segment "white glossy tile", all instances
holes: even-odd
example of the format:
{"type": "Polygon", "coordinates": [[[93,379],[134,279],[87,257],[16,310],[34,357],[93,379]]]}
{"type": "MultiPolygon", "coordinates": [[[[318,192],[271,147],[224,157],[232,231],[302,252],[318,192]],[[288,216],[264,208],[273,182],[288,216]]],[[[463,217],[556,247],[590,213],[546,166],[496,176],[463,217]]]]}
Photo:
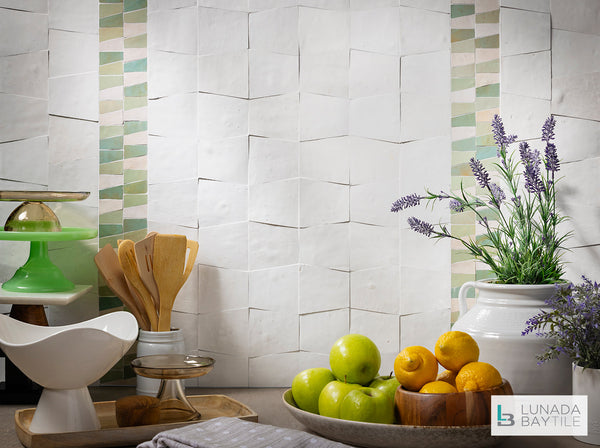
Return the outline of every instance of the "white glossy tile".
{"type": "Polygon", "coordinates": [[[350,313],[348,309],[338,309],[324,312],[308,314],[300,316],[300,349],[305,351],[328,354],[336,340],[349,333],[349,315],[350,313]]]}
{"type": "Polygon", "coordinates": [[[358,223],[350,223],[350,267],[352,271],[392,265],[398,265],[399,259],[398,228],[392,227],[384,227],[369,225],[358,223]]]}
{"type": "Polygon", "coordinates": [[[48,12],[48,0],[31,0],[24,2],[21,0],[2,0],[0,3],[0,7],[3,7],[17,10],[33,12],[44,13],[48,12]]]}
{"type": "Polygon", "coordinates": [[[294,142],[269,138],[265,138],[250,136],[249,141],[248,172],[248,181],[250,185],[298,177],[298,144],[294,142]]]}
{"type": "Polygon", "coordinates": [[[588,73],[594,73],[600,71],[600,56],[596,50],[600,44],[600,35],[593,35],[561,30],[553,30],[552,39],[552,78],[559,78],[571,76],[576,76],[588,73]]]}
{"type": "Polygon", "coordinates": [[[271,9],[280,8],[291,7],[297,5],[297,0],[248,0],[248,7],[249,11],[253,12],[271,9]]]}
{"type": "Polygon", "coordinates": [[[350,220],[353,222],[358,222],[366,224],[388,226],[398,226],[397,216],[390,212],[390,205],[395,199],[399,197],[400,192],[397,180],[391,179],[389,180],[358,185],[354,185],[350,187],[350,220]]]}
{"type": "Polygon", "coordinates": [[[350,9],[355,10],[369,9],[380,8],[385,8],[389,7],[398,6],[400,0],[350,0],[350,9]]]}
{"type": "Polygon", "coordinates": [[[221,9],[202,7],[198,7],[198,54],[202,55],[206,54],[221,53],[243,50],[248,48],[248,13],[241,11],[232,11],[221,9]]]}
{"type": "Polygon", "coordinates": [[[502,71],[501,77],[502,81],[501,86],[502,92],[518,95],[527,96],[543,99],[551,99],[551,51],[545,51],[543,52],[525,54],[506,57],[502,59],[501,69],[502,71]],[[529,68],[523,71],[523,67],[529,68]]]}
{"type": "Polygon", "coordinates": [[[92,293],[87,293],[78,299],[66,305],[45,308],[46,316],[50,326],[67,325],[88,320],[98,316],[98,297],[92,293]]]}
{"type": "MultiPolygon", "coordinates": [[[[261,50],[290,55],[298,55],[298,8],[293,5],[282,4],[282,1],[277,0],[277,7],[272,9],[266,9],[262,11],[251,13],[249,17],[249,45],[251,49],[261,50]]],[[[264,9],[251,4],[251,9],[264,9]]]]}
{"type": "Polygon", "coordinates": [[[198,54],[200,46],[198,38],[199,23],[197,11],[195,7],[187,7],[183,8],[155,11],[149,11],[147,17],[148,40],[147,45],[148,49],[192,55],[198,54]]]}
{"type": "Polygon", "coordinates": [[[199,228],[245,221],[248,221],[248,187],[245,185],[233,183],[200,179],[198,182],[198,224],[199,228]]]}
{"type": "Polygon", "coordinates": [[[501,54],[503,57],[512,55],[543,51],[551,49],[550,37],[551,31],[550,14],[506,8],[502,8],[500,20],[501,27],[500,34],[500,41],[501,54]]]}
{"type": "Polygon", "coordinates": [[[594,121],[568,117],[561,117],[556,117],[555,136],[555,142],[561,163],[570,162],[600,156],[600,149],[596,143],[600,138],[600,123],[594,121]],[[587,137],[582,139],[583,134],[587,137]],[[577,144],[573,144],[576,140],[577,144]]]}
{"type": "Polygon", "coordinates": [[[429,11],[410,7],[400,6],[400,55],[406,55],[448,50],[450,46],[450,28],[447,23],[449,19],[448,14],[434,11],[429,11]]]}
{"type": "Polygon", "coordinates": [[[400,264],[402,268],[406,267],[432,270],[441,272],[450,271],[450,255],[451,245],[449,239],[433,240],[408,228],[404,227],[400,231],[400,245],[401,249],[400,260],[400,264]]]}
{"type": "Polygon", "coordinates": [[[199,287],[197,296],[198,306],[198,311],[202,314],[249,307],[249,281],[248,272],[240,270],[220,268],[206,265],[198,265],[198,283],[199,287]]]}
{"type": "Polygon", "coordinates": [[[48,165],[48,189],[60,191],[89,191],[90,195],[87,201],[97,201],[98,197],[98,158],[76,159],[55,164],[48,165]]]}
{"type": "Polygon", "coordinates": [[[598,256],[597,247],[593,246],[594,247],[582,247],[574,248],[570,251],[565,253],[564,261],[566,261],[564,278],[565,278],[574,283],[579,284],[582,282],[581,276],[584,275],[588,278],[594,281],[600,278],[600,266],[596,261],[598,256]]]}
{"type": "Polygon", "coordinates": [[[300,6],[299,11],[298,33],[300,53],[308,52],[312,53],[317,52],[323,52],[343,50],[348,50],[350,41],[350,15],[349,11],[341,10],[331,10],[301,7],[300,6]]]}
{"type": "Polygon", "coordinates": [[[299,126],[299,136],[300,140],[309,140],[321,138],[336,137],[348,134],[349,123],[348,106],[348,100],[344,98],[339,98],[322,95],[318,95],[307,93],[300,95],[299,126]]]}
{"type": "Polygon", "coordinates": [[[197,3],[203,6],[207,6],[203,4],[212,0],[201,0],[198,3],[196,0],[150,0],[147,4],[148,11],[156,11],[163,10],[176,9],[195,6],[197,3]]]}
{"type": "Polygon", "coordinates": [[[344,185],[307,179],[301,179],[299,191],[299,223],[300,227],[314,226],[329,223],[334,223],[347,222],[349,219],[349,187],[344,185]]]}
{"type": "Polygon", "coordinates": [[[174,95],[184,93],[190,93],[198,91],[197,66],[197,57],[194,55],[177,53],[169,51],[148,50],[148,68],[147,72],[148,80],[148,98],[159,98],[170,95],[174,95]]]}
{"type": "MultiPolygon", "coordinates": [[[[450,3],[446,0],[399,0],[399,4],[402,6],[409,6],[417,8],[448,13],[450,12],[450,3]]],[[[468,1],[463,3],[469,3],[468,1]]]]}
{"type": "Polygon", "coordinates": [[[250,222],[248,234],[248,261],[250,270],[269,268],[294,264],[298,263],[299,244],[298,243],[298,229],[282,227],[250,222]]]}
{"type": "Polygon", "coordinates": [[[248,86],[250,98],[256,98],[290,93],[298,91],[298,56],[290,55],[251,49],[249,52],[249,69],[247,71],[249,79],[248,86]]]}
{"type": "Polygon", "coordinates": [[[249,354],[251,357],[268,355],[274,353],[284,353],[297,350],[299,345],[298,337],[299,317],[296,312],[288,312],[263,310],[250,308],[249,313],[249,354]]]}
{"type": "Polygon", "coordinates": [[[350,279],[350,273],[317,266],[301,265],[299,279],[297,286],[299,298],[298,303],[298,313],[305,314],[349,307],[350,279]]]}
{"type": "Polygon", "coordinates": [[[246,135],[248,131],[248,102],[242,99],[202,93],[198,95],[198,133],[199,137],[214,140],[246,135]]]}
{"type": "Polygon", "coordinates": [[[47,114],[48,102],[45,100],[37,99],[14,95],[0,93],[0,116],[4,118],[0,122],[0,142],[8,142],[20,139],[30,138],[38,136],[47,135],[48,129],[48,119],[47,114]]]}
{"type": "Polygon", "coordinates": [[[326,95],[345,98],[348,96],[349,74],[349,61],[348,50],[335,50],[337,51],[303,52],[300,56],[300,90],[303,92],[326,95]]]}
{"type": "Polygon", "coordinates": [[[396,7],[384,7],[375,9],[357,10],[351,12],[350,19],[351,23],[350,28],[350,48],[382,54],[399,55],[400,29],[400,10],[396,7]]]}
{"type": "Polygon", "coordinates": [[[48,79],[49,87],[48,112],[50,114],[96,121],[98,120],[98,74],[94,72],[48,79]]]}
{"type": "Polygon", "coordinates": [[[301,6],[324,9],[333,10],[344,10],[348,9],[349,5],[349,0],[298,0],[298,4],[301,6]]]}
{"type": "Polygon", "coordinates": [[[380,95],[389,93],[398,92],[400,85],[400,60],[399,56],[380,54],[356,50],[350,51],[349,98],[380,95]]]}
{"type": "Polygon", "coordinates": [[[201,138],[198,143],[198,151],[197,156],[198,164],[197,173],[199,178],[210,179],[246,184],[248,180],[248,166],[249,162],[248,147],[248,137],[244,135],[220,140],[212,140],[201,138]]]}
{"type": "MultiPolygon", "coordinates": [[[[566,30],[591,34],[600,34],[598,27],[598,19],[600,12],[600,5],[595,0],[581,0],[573,2],[563,2],[555,0],[549,0],[550,6],[548,12],[552,13],[552,25],[554,29],[566,30]]],[[[541,2],[544,0],[537,0],[541,2]]]]}
{"type": "Polygon", "coordinates": [[[400,339],[401,349],[414,345],[421,345],[433,351],[437,340],[439,336],[450,329],[450,308],[439,310],[433,310],[422,313],[402,316],[400,323],[400,339]]]}
{"type": "Polygon", "coordinates": [[[197,95],[191,93],[187,94],[181,94],[163,97],[158,99],[148,101],[148,134],[161,136],[194,138],[197,134],[197,95]]]}
{"type": "Polygon", "coordinates": [[[398,314],[400,310],[400,293],[401,289],[400,278],[400,270],[399,266],[386,266],[382,267],[355,271],[350,274],[351,278],[351,286],[350,295],[352,308],[383,313],[398,314]]]}
{"type": "Polygon", "coordinates": [[[1,92],[44,99],[48,99],[48,52],[44,50],[17,55],[0,57],[0,90],[1,92]]]}
{"type": "Polygon", "coordinates": [[[593,120],[600,120],[600,112],[597,105],[600,100],[600,72],[592,73],[560,78],[553,78],[552,85],[552,103],[551,110],[553,114],[569,116],[593,120]]]}
{"type": "MultiPolygon", "coordinates": [[[[417,313],[429,312],[434,309],[442,309],[450,306],[450,295],[451,285],[449,269],[443,270],[415,267],[409,265],[401,267],[401,274],[400,311],[402,315],[411,315],[417,313]]],[[[425,244],[434,244],[430,241],[424,241],[425,244]]]]}
{"type": "Polygon", "coordinates": [[[198,90],[201,92],[232,96],[242,98],[248,98],[248,81],[249,77],[248,62],[248,51],[245,50],[231,52],[201,55],[198,59],[198,90]]]}
{"type": "Polygon", "coordinates": [[[299,198],[299,179],[288,179],[278,181],[251,185],[249,189],[248,210],[248,216],[251,221],[275,225],[291,227],[298,227],[299,208],[298,204],[299,198]]]}
{"type": "Polygon", "coordinates": [[[516,134],[521,139],[526,139],[539,138],[541,135],[541,127],[546,119],[550,114],[551,101],[502,93],[501,98],[503,123],[507,133],[516,134]]]}
{"type": "Polygon", "coordinates": [[[290,313],[297,314],[298,308],[298,299],[299,269],[298,265],[291,265],[268,269],[252,271],[249,273],[247,289],[248,289],[249,307],[257,309],[290,313]]]}
{"type": "Polygon", "coordinates": [[[50,28],[83,33],[98,34],[99,13],[98,2],[91,0],[49,0],[49,6],[48,15],[50,28]]]}
{"type": "Polygon", "coordinates": [[[171,327],[181,329],[184,337],[184,348],[186,353],[190,352],[195,353],[197,349],[198,331],[197,315],[188,313],[176,311],[172,313],[171,320],[171,327]]]}
{"type": "Polygon", "coordinates": [[[222,354],[233,355],[242,355],[247,356],[249,346],[248,342],[249,328],[249,309],[241,309],[224,311],[216,313],[198,314],[198,351],[204,351],[217,352],[222,354]]]}
{"type": "Polygon", "coordinates": [[[298,136],[298,123],[299,107],[298,94],[288,94],[277,96],[249,100],[248,105],[248,128],[251,135],[292,140],[297,140],[298,136]]]}
{"type": "Polygon", "coordinates": [[[359,98],[355,98],[350,101],[349,122],[349,131],[351,135],[359,136],[392,142],[400,142],[400,126],[401,122],[400,109],[400,96],[397,94],[387,94],[375,96],[359,98]]]}
{"type": "Polygon", "coordinates": [[[49,150],[48,139],[45,135],[36,138],[21,140],[0,144],[0,177],[16,181],[46,185],[48,184],[48,170],[49,150]]]}
{"type": "MultiPolygon", "coordinates": [[[[352,309],[350,315],[350,333],[362,334],[372,340],[379,350],[381,354],[392,354],[397,355],[400,350],[400,319],[399,315],[352,309]]],[[[390,372],[390,367],[393,371],[393,365],[382,365],[380,371],[385,372],[390,372]]]]}
{"type": "Polygon", "coordinates": [[[98,36],[94,34],[75,33],[66,31],[49,29],[49,51],[51,55],[48,61],[48,71],[50,77],[67,75],[88,72],[98,72],[98,50],[99,52],[98,36]]]}
{"type": "Polygon", "coordinates": [[[328,354],[312,353],[302,351],[289,353],[273,354],[252,358],[249,359],[249,387],[290,387],[293,379],[297,373],[307,368],[318,367],[322,367],[329,368],[328,354]]]}
{"type": "Polygon", "coordinates": [[[533,11],[544,12],[550,12],[550,0],[500,0],[500,7],[508,7],[533,11]]]}
{"type": "Polygon", "coordinates": [[[147,165],[148,175],[148,182],[152,184],[170,182],[184,179],[189,180],[198,178],[197,169],[197,159],[196,142],[190,138],[166,137],[149,135],[148,138],[148,161],[147,165]]]}
{"type": "Polygon", "coordinates": [[[424,94],[403,93],[400,100],[401,106],[401,141],[409,141],[441,136],[450,136],[450,131],[451,116],[450,103],[447,96],[431,96],[424,94]]]}
{"type": "Polygon", "coordinates": [[[447,50],[423,54],[409,55],[402,58],[401,71],[401,91],[403,92],[432,95],[438,95],[449,100],[450,89],[448,80],[450,77],[450,52],[447,50]]]}
{"type": "Polygon", "coordinates": [[[148,219],[153,221],[178,224],[190,227],[198,227],[198,185],[197,180],[187,180],[175,182],[156,184],[150,184],[148,187],[148,219]]]}
{"type": "Polygon", "coordinates": [[[26,53],[48,49],[48,16],[44,14],[38,14],[3,8],[0,11],[0,28],[5,36],[13,36],[13,38],[5,38],[1,40],[0,47],[0,56],[5,56],[26,53]]]}
{"type": "Polygon", "coordinates": [[[214,367],[210,374],[198,378],[198,387],[248,387],[248,378],[249,374],[248,367],[248,360],[247,356],[240,356],[204,351],[200,351],[198,355],[211,357],[216,360],[214,367]]]}
{"type": "Polygon", "coordinates": [[[343,223],[339,224],[328,224],[300,229],[299,234],[300,245],[299,254],[300,263],[304,264],[313,265],[345,271],[349,271],[350,253],[350,227],[348,223],[343,223]]]}
{"type": "Polygon", "coordinates": [[[351,151],[349,146],[351,137],[346,136],[334,138],[313,140],[301,142],[299,146],[299,175],[302,177],[331,182],[345,184],[349,184],[351,151]]]}
{"type": "Polygon", "coordinates": [[[248,11],[248,0],[231,0],[224,2],[221,0],[198,0],[197,5],[201,6],[225,9],[240,11],[248,11]]]}
{"type": "Polygon", "coordinates": [[[198,239],[199,245],[198,262],[206,265],[223,268],[242,270],[248,270],[248,223],[236,223],[227,225],[203,228],[198,230],[198,239]]]}
{"type": "Polygon", "coordinates": [[[349,137],[350,161],[350,181],[352,185],[368,183],[381,180],[392,179],[397,179],[399,175],[399,167],[398,163],[400,151],[400,145],[396,143],[374,140],[358,137],[349,137]]]}
{"type": "MultiPolygon", "coordinates": [[[[195,264],[190,275],[177,295],[174,303],[173,310],[182,313],[195,316],[197,315],[199,310],[198,303],[199,289],[198,274],[199,268],[198,264],[195,264]]],[[[191,346],[195,349],[197,347],[191,346]]],[[[142,216],[145,217],[146,213],[142,216]]]]}

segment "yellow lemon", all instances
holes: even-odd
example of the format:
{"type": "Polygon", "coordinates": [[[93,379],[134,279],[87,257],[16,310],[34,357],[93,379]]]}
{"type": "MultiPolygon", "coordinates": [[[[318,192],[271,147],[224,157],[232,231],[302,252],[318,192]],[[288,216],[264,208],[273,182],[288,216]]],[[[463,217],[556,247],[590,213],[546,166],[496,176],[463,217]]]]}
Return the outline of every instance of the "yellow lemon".
{"type": "Polygon", "coordinates": [[[456,393],[457,389],[453,386],[446,382],[442,381],[436,381],[431,382],[427,383],[418,391],[421,393],[456,393]]]}
{"type": "Polygon", "coordinates": [[[421,346],[411,346],[403,349],[397,356],[394,363],[394,373],[399,382],[405,389],[413,391],[418,391],[423,385],[436,379],[438,368],[438,364],[436,359],[432,352],[426,348],[421,346]]]}
{"type": "Polygon", "coordinates": [[[436,379],[436,381],[443,381],[453,386],[454,388],[456,385],[456,376],[458,372],[453,371],[449,370],[446,370],[440,373],[439,373],[436,379]]]}
{"type": "Polygon", "coordinates": [[[439,363],[446,369],[457,372],[465,365],[470,362],[478,361],[479,357],[479,348],[477,342],[467,333],[460,331],[448,331],[439,337],[435,345],[435,355],[439,363]]]}
{"type": "Polygon", "coordinates": [[[498,370],[490,364],[485,362],[472,362],[465,365],[458,373],[456,377],[456,387],[459,392],[468,391],[473,391],[489,389],[498,386],[502,384],[502,378],[498,370]]]}

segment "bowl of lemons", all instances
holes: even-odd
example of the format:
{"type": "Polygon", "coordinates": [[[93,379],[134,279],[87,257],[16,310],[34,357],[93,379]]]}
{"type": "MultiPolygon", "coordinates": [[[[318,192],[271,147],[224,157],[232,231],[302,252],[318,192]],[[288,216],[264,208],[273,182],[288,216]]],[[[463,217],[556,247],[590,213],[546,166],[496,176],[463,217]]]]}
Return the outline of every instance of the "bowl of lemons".
{"type": "Polygon", "coordinates": [[[397,388],[395,395],[395,402],[399,424],[407,425],[430,426],[470,426],[489,425],[491,420],[491,395],[512,395],[513,391],[510,384],[495,367],[488,363],[479,361],[479,348],[477,343],[469,334],[459,331],[450,331],[441,335],[436,342],[434,354],[424,346],[412,346],[404,348],[395,359],[394,368],[395,375],[402,386],[397,388]],[[446,369],[440,373],[440,366],[446,369]]]}

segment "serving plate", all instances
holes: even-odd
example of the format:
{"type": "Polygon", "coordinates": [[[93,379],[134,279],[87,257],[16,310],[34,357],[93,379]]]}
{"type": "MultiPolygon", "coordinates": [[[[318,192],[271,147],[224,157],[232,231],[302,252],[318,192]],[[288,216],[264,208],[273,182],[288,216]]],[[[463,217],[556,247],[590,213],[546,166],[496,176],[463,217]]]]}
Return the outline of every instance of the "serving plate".
{"type": "Polygon", "coordinates": [[[383,424],[379,424],[349,421],[322,416],[301,410],[294,401],[291,389],[287,389],[283,395],[283,403],[287,410],[302,424],[312,431],[326,438],[358,447],[373,448],[449,448],[474,448],[494,446],[502,441],[501,437],[491,436],[490,425],[474,426],[418,426],[383,424]]]}

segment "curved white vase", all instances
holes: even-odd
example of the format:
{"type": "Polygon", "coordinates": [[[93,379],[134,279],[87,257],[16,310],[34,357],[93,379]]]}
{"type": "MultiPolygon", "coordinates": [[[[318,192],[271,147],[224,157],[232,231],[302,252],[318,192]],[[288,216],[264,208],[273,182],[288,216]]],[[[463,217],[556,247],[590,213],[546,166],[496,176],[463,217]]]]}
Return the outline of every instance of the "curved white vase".
{"type": "Polygon", "coordinates": [[[573,395],[587,395],[588,399],[588,436],[574,436],[575,439],[589,444],[600,445],[600,369],[585,368],[573,364],[572,381],[573,395]]]}
{"type": "Polygon", "coordinates": [[[16,366],[31,379],[44,387],[29,429],[36,433],[49,433],[79,431],[101,429],[87,386],[100,378],[123,356],[135,341],[138,331],[138,323],[131,313],[118,311],[76,324],[51,327],[33,325],[16,320],[4,315],[0,315],[0,347],[16,366]]]}
{"type": "Polygon", "coordinates": [[[469,333],[478,342],[480,349],[480,361],[488,362],[497,368],[503,377],[510,382],[515,394],[571,394],[571,365],[568,359],[550,360],[538,366],[536,356],[544,352],[549,341],[534,334],[522,335],[527,320],[546,308],[545,299],[552,296],[555,290],[555,285],[522,285],[496,284],[489,281],[465,282],[459,292],[460,317],[451,329],[469,333]],[[473,307],[467,311],[466,295],[469,288],[476,288],[479,292],[477,301],[473,307]]]}

